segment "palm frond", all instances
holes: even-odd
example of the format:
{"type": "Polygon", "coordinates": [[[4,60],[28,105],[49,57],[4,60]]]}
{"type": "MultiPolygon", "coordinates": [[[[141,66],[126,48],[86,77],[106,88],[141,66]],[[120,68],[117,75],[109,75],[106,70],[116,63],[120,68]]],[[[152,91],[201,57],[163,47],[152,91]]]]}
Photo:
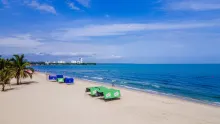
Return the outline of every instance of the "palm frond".
{"type": "Polygon", "coordinates": [[[27,78],[30,77],[31,79],[34,71],[34,69],[30,67],[32,65],[24,58],[24,54],[20,55],[14,55],[12,59],[11,58],[12,67],[12,71],[15,73],[13,73],[15,78],[17,79],[17,84],[19,84],[19,80],[22,78],[27,78]],[[30,70],[31,72],[28,71],[30,70]]]}
{"type": "Polygon", "coordinates": [[[31,65],[30,63],[26,62],[22,64],[21,68],[24,68],[31,65]]]}

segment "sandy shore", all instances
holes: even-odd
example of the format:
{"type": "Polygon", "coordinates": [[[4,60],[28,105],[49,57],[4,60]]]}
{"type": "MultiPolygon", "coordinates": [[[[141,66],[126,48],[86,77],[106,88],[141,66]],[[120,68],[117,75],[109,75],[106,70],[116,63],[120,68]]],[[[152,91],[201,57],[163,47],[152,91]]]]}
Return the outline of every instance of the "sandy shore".
{"type": "MultiPolygon", "coordinates": [[[[59,83],[47,81],[45,75],[37,72],[32,80],[28,79],[24,80],[24,84],[19,86],[13,85],[13,89],[6,92],[0,92],[0,124],[87,124],[85,123],[92,124],[220,124],[220,108],[212,106],[201,104],[163,96],[134,91],[125,89],[121,89],[122,97],[120,100],[106,102],[101,99],[92,97],[85,93],[85,89],[86,87],[98,85],[90,82],[76,79],[74,85],[59,84],[59,83]]],[[[12,83],[15,83],[14,79],[12,83]]]]}

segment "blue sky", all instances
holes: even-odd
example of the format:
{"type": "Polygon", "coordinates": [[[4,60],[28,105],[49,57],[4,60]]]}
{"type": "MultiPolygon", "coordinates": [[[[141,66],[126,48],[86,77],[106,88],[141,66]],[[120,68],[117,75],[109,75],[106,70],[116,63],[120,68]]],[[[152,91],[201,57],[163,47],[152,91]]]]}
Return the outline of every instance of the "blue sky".
{"type": "Polygon", "coordinates": [[[68,61],[79,57],[83,57],[85,61],[89,62],[128,63],[220,63],[220,1],[218,0],[0,0],[0,54],[7,56],[17,53],[23,53],[27,55],[28,59],[33,60],[64,60],[68,61]]]}

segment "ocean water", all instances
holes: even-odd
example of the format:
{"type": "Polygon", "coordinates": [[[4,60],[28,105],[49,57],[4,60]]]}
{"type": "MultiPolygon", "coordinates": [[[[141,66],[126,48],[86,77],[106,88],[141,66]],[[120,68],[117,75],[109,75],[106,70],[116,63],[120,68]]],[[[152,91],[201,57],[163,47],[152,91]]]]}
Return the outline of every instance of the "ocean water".
{"type": "Polygon", "coordinates": [[[220,105],[220,64],[99,64],[95,65],[74,65],[38,66],[34,66],[35,69],[42,72],[46,72],[54,74],[62,74],[68,76],[89,80],[101,82],[106,83],[113,83],[116,85],[128,88],[149,92],[170,95],[174,96],[211,104],[220,105]]]}

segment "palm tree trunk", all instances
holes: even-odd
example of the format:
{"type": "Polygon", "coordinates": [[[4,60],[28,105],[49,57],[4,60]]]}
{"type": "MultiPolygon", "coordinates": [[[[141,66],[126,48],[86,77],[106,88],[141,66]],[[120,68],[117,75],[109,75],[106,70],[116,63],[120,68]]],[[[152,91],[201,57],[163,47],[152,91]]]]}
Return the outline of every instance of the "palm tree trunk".
{"type": "Polygon", "coordinates": [[[2,91],[5,91],[5,85],[6,84],[2,83],[2,91]]]}
{"type": "Polygon", "coordinates": [[[20,83],[20,78],[21,77],[17,76],[17,85],[21,84],[20,83]]]}

